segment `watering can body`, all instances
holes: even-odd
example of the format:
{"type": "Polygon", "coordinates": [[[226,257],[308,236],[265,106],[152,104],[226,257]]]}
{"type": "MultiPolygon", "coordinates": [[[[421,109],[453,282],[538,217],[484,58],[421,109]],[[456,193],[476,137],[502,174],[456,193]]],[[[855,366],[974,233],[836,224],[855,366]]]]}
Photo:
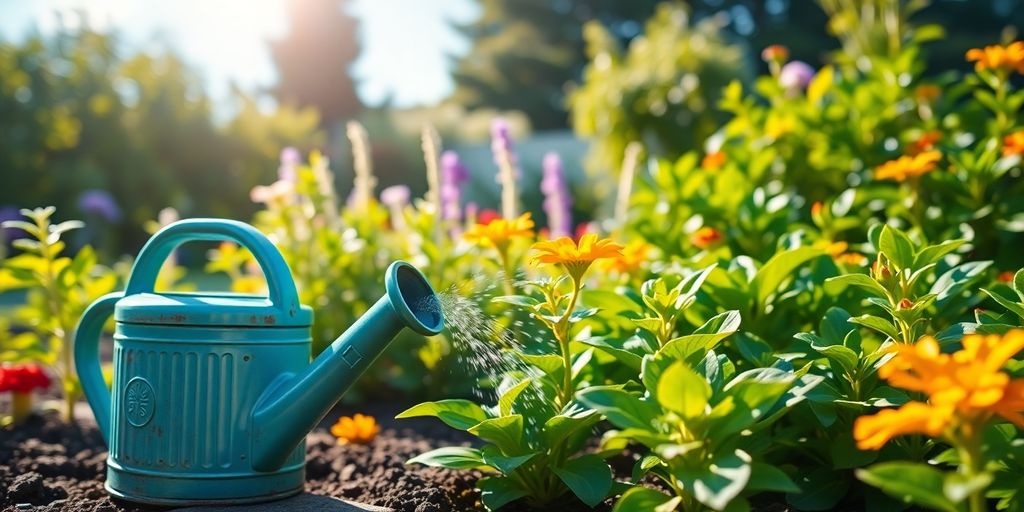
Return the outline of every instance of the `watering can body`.
{"type": "Polygon", "coordinates": [[[214,219],[192,219],[174,223],[155,235],[139,254],[124,292],[107,295],[92,305],[83,316],[76,335],[75,359],[82,385],[109,448],[106,490],[119,498],[148,504],[183,505],[266,501],[298,493],[304,488],[304,437],[401,329],[408,326],[424,334],[436,334],[444,323],[437,304],[423,306],[423,301],[434,298],[433,291],[420,273],[408,264],[395,262],[385,277],[388,293],[314,361],[310,362],[312,311],[299,303],[288,267],[277,250],[260,232],[243,223],[214,219]],[[161,266],[174,247],[191,240],[231,240],[249,249],[262,269],[268,285],[268,297],[210,293],[194,294],[157,293],[152,289],[161,266]],[[113,383],[108,392],[99,367],[98,342],[105,322],[114,316],[113,383]]]}

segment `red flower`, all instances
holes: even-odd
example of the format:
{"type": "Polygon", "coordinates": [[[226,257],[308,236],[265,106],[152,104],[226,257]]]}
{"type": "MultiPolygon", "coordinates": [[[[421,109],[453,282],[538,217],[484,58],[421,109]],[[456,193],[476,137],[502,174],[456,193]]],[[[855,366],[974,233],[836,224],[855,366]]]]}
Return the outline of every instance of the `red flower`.
{"type": "Polygon", "coordinates": [[[51,380],[42,370],[38,365],[30,364],[23,364],[19,365],[10,365],[0,366],[0,392],[28,393],[36,389],[44,389],[50,386],[51,380]]]}
{"type": "Polygon", "coordinates": [[[476,222],[479,224],[487,225],[492,221],[501,218],[501,214],[496,211],[492,209],[483,209],[478,215],[476,222]]]}

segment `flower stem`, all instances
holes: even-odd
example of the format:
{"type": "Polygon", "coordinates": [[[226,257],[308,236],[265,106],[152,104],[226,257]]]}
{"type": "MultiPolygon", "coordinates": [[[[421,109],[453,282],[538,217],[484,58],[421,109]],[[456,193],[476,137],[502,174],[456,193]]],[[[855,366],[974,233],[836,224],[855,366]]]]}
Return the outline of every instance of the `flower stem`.
{"type": "Polygon", "coordinates": [[[554,333],[558,342],[562,358],[564,377],[562,391],[559,405],[562,407],[566,406],[572,398],[574,394],[572,378],[572,365],[570,349],[570,318],[575,308],[582,285],[580,281],[574,277],[573,280],[573,289],[569,304],[562,316],[555,325],[554,333]]]}
{"type": "Polygon", "coordinates": [[[25,419],[32,411],[32,396],[31,392],[24,393],[18,392],[12,392],[12,419],[15,424],[19,423],[25,419]]]}
{"type": "MultiPolygon", "coordinates": [[[[978,477],[982,473],[984,466],[979,437],[972,428],[971,431],[962,436],[957,444],[957,448],[960,459],[959,471],[970,481],[978,477]]],[[[984,488],[977,488],[972,490],[968,498],[968,511],[973,512],[983,512],[987,510],[984,494],[984,488]]]]}

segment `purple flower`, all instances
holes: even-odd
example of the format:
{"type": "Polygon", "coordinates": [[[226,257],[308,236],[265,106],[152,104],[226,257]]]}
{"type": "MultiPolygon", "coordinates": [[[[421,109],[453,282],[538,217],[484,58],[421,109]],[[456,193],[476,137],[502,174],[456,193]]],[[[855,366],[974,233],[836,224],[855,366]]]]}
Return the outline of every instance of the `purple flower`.
{"type": "Polygon", "coordinates": [[[570,235],[572,231],[572,224],[571,211],[572,203],[564,170],[560,157],[555,152],[548,152],[543,159],[543,177],[540,185],[544,198],[543,207],[547,215],[551,239],[570,235]]]}
{"type": "Polygon", "coordinates": [[[408,204],[411,195],[409,187],[404,185],[395,185],[386,188],[381,191],[381,202],[390,207],[400,209],[408,204]]]}
{"type": "Polygon", "coordinates": [[[78,202],[78,208],[86,214],[98,216],[108,222],[114,223],[119,222],[122,216],[121,210],[113,197],[108,191],[100,189],[92,189],[84,191],[79,197],[78,202]]]}
{"type": "Polygon", "coordinates": [[[498,117],[494,119],[491,126],[492,150],[494,157],[495,163],[500,166],[502,165],[502,159],[506,157],[513,166],[517,164],[517,158],[514,149],[514,145],[510,133],[510,128],[506,119],[498,117]]]}
{"type": "Polygon", "coordinates": [[[461,188],[469,179],[468,171],[454,151],[446,149],[440,157],[440,171],[441,175],[440,198],[443,219],[458,221],[461,217],[461,188]]]}
{"type": "MultiPolygon", "coordinates": [[[[0,207],[0,224],[6,221],[19,220],[24,220],[18,207],[8,205],[0,207]]],[[[19,229],[11,228],[4,228],[0,227],[0,245],[13,240],[27,236],[24,232],[19,229]]],[[[3,248],[0,248],[1,253],[3,248]]]]}
{"type": "Polygon", "coordinates": [[[802,89],[806,88],[815,75],[815,70],[808,64],[804,62],[794,60],[784,65],[781,70],[779,76],[779,82],[782,87],[789,90],[802,89]]]}
{"type": "Polygon", "coordinates": [[[297,168],[301,163],[302,158],[300,152],[295,147],[285,147],[280,154],[280,166],[278,170],[279,180],[288,181],[294,183],[297,181],[297,168]]]}

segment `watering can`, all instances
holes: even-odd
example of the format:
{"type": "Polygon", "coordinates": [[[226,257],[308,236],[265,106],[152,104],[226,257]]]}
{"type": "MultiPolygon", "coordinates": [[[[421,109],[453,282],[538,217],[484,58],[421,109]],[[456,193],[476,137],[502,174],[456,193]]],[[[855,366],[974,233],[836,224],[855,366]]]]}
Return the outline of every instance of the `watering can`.
{"type": "Polygon", "coordinates": [[[109,449],[106,488],[112,495],[129,501],[161,505],[186,505],[269,501],[301,492],[305,476],[305,436],[405,326],[423,335],[437,335],[445,323],[434,290],[422,274],[410,264],[398,260],[386,270],[384,296],[310,363],[312,310],[300,302],[287,264],[272,243],[252,226],[240,222],[215,219],[189,219],[166,226],[149,240],[138,256],[124,291],[103,296],[86,310],[76,331],[75,361],[85,394],[109,449]],[[262,270],[268,284],[268,297],[220,293],[154,293],[154,283],[164,261],[179,244],[195,240],[232,241],[250,250],[262,270]],[[98,346],[103,326],[112,314],[116,322],[113,356],[114,378],[109,392],[101,373],[98,346]]]}

